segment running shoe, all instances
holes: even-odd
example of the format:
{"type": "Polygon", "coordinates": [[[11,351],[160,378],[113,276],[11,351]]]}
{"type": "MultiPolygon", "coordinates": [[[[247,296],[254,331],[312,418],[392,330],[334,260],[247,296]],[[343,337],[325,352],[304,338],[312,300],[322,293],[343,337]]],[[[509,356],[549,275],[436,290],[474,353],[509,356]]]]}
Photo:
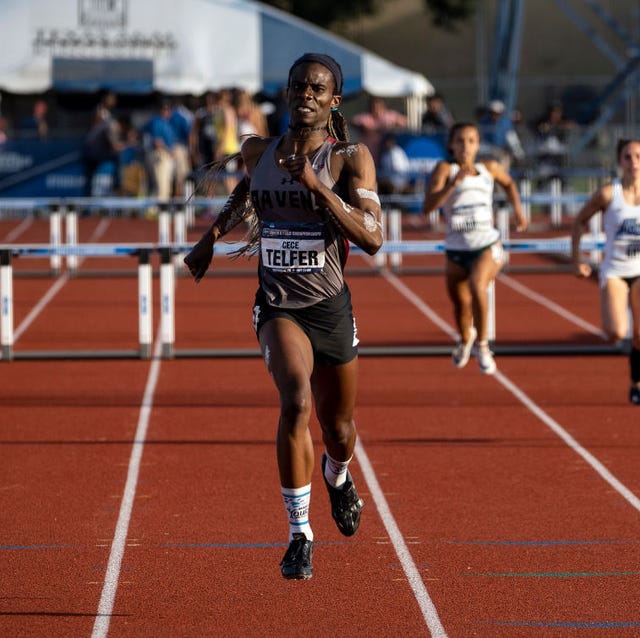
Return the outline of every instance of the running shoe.
{"type": "Polygon", "coordinates": [[[359,526],[361,514],[364,503],[359,497],[351,476],[348,470],[346,481],[340,488],[336,488],[330,485],[326,480],[324,472],[327,459],[326,454],[322,455],[321,465],[323,478],[329,494],[332,511],[332,516],[340,532],[346,536],[351,536],[355,534],[359,526]]]}
{"type": "Polygon", "coordinates": [[[481,372],[486,375],[492,375],[496,372],[497,366],[494,359],[493,354],[488,347],[483,347],[477,349],[476,355],[481,372]]]}
{"type": "Polygon", "coordinates": [[[468,363],[472,350],[473,345],[477,337],[477,331],[472,325],[469,331],[469,339],[465,342],[460,341],[453,351],[452,356],[453,364],[458,368],[463,368],[468,363]]]}
{"type": "Polygon", "coordinates": [[[631,386],[629,394],[629,400],[632,404],[636,405],[640,405],[640,388],[636,386],[631,386]]]}
{"type": "Polygon", "coordinates": [[[300,533],[294,533],[288,548],[280,564],[282,575],[285,579],[311,579],[313,571],[312,561],[313,551],[313,542],[308,540],[304,534],[300,533]]]}

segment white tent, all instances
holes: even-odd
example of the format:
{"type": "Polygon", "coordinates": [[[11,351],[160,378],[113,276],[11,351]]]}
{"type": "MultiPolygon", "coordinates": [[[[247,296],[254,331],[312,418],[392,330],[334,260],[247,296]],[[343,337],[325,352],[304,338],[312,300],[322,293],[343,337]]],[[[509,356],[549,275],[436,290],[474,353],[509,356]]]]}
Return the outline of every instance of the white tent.
{"type": "Polygon", "coordinates": [[[80,0],[3,0],[0,4],[0,39],[4,53],[0,58],[0,89],[13,93],[40,93],[49,89],[87,91],[109,88],[122,92],[148,92],[154,90],[167,94],[200,94],[209,89],[237,86],[255,92],[262,90],[273,93],[286,83],[288,67],[295,58],[307,51],[328,53],[340,61],[345,77],[345,95],[363,90],[382,96],[402,96],[419,101],[434,90],[424,76],[397,66],[374,54],[290,15],[257,2],[245,0],[80,0]]]}

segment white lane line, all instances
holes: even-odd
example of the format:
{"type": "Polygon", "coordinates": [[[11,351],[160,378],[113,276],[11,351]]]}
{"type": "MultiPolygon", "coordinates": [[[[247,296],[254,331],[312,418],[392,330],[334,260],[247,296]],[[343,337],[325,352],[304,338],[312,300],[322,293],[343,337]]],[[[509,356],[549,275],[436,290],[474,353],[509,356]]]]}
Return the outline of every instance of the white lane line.
{"type": "Polygon", "coordinates": [[[446,638],[447,634],[441,623],[436,609],[428,593],[401,532],[396,522],[377,479],[368,457],[361,442],[357,438],[355,451],[358,462],[362,470],[366,483],[376,505],[378,511],[416,599],[420,607],[424,619],[433,638],[446,638]]]}
{"type": "Polygon", "coordinates": [[[26,331],[41,312],[59,291],[67,282],[69,278],[69,276],[66,272],[59,276],[50,288],[46,292],[36,305],[34,306],[16,329],[14,333],[14,342],[18,340],[22,334],[26,331]]]}
{"type": "MultiPolygon", "coordinates": [[[[640,511],[640,499],[623,484],[594,456],[584,448],[564,429],[501,372],[497,371],[494,377],[570,447],[579,455],[607,482],[638,511],[640,511]]],[[[397,285],[394,281],[398,277],[385,271],[384,277],[402,293],[405,285],[397,285]]],[[[542,302],[545,298],[532,291],[531,300],[542,302]]],[[[427,318],[432,319],[433,310],[426,314],[427,318]]],[[[415,296],[413,292],[409,290],[411,294],[408,298],[412,301],[415,296]]],[[[581,322],[580,318],[567,311],[567,315],[571,315],[581,322]]],[[[418,306],[419,310],[425,305],[422,301],[418,306]]],[[[585,326],[593,326],[583,321],[585,326]]],[[[560,310],[564,310],[560,306],[556,306],[560,310]]],[[[521,286],[516,281],[512,283],[521,286]]],[[[547,301],[555,306],[554,302],[547,301]]],[[[500,275],[501,279],[506,276],[500,275]]],[[[450,334],[450,330],[445,331],[450,334]]]]}
{"type": "MultiPolygon", "coordinates": [[[[46,306],[66,283],[69,279],[69,274],[66,272],[60,275],[35,306],[31,310],[15,330],[14,335],[14,343],[18,340],[23,333],[28,329],[33,322],[46,306]]],[[[104,234],[110,223],[111,222],[104,217],[96,227],[88,242],[94,242],[104,234]]],[[[81,257],[78,262],[78,267],[85,258],[81,257]]]]}
{"type": "Polygon", "coordinates": [[[603,339],[607,340],[605,333],[598,327],[586,321],[549,299],[527,287],[506,274],[500,273],[497,278],[501,282],[516,291],[559,315],[590,333],[603,339]]]}
{"type": "Polygon", "coordinates": [[[5,235],[3,242],[13,242],[22,234],[33,224],[34,218],[33,214],[29,214],[21,223],[5,235]]]}
{"type": "MultiPolygon", "coordinates": [[[[364,476],[375,503],[408,579],[432,636],[446,636],[445,631],[440,622],[434,605],[416,567],[377,480],[374,472],[361,444],[357,440],[356,447],[356,455],[363,469],[364,476]]],[[[607,482],[636,509],[640,512],[640,500],[625,486],[594,456],[585,449],[558,424],[498,370],[494,377],[572,449],[578,454],[607,482]]],[[[429,319],[455,340],[457,332],[393,274],[384,270],[381,276],[412,303],[429,319]]]]}
{"type": "Polygon", "coordinates": [[[154,352],[140,409],[137,427],[129,461],[127,477],[111,548],[104,582],[96,618],[92,633],[92,638],[105,638],[108,634],[111,616],[113,611],[131,515],[135,498],[142,456],[146,439],[153,402],[161,364],[162,344],[159,327],[158,334],[154,347],[154,352]]]}
{"type": "Polygon", "coordinates": [[[458,337],[458,333],[455,329],[451,327],[449,323],[444,320],[429,306],[399,279],[394,275],[384,270],[383,275],[387,281],[412,303],[430,320],[446,333],[455,341],[458,337]]]}
{"type": "Polygon", "coordinates": [[[543,422],[572,449],[580,456],[615,490],[633,507],[640,512],[640,499],[623,484],[593,455],[584,448],[561,426],[543,410],[501,372],[497,371],[494,376],[498,381],[543,422]]]}

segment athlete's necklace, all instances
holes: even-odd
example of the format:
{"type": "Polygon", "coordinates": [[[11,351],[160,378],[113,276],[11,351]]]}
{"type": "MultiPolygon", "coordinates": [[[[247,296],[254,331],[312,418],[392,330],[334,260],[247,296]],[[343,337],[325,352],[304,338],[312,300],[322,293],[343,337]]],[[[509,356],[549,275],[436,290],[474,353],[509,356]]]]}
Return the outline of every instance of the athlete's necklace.
{"type": "Polygon", "coordinates": [[[326,125],[315,127],[289,125],[288,128],[293,131],[299,132],[303,131],[314,132],[325,130],[328,129],[326,125]]]}

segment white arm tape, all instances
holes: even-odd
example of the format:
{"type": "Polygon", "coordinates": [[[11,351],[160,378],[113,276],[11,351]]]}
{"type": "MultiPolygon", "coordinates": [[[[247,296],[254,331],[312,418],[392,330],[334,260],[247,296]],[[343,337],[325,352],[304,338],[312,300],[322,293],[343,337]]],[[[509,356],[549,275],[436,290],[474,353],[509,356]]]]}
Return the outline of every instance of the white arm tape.
{"type": "Polygon", "coordinates": [[[380,206],[380,200],[377,193],[374,191],[368,190],[364,188],[356,188],[356,192],[359,197],[369,199],[375,202],[380,206]]]}

